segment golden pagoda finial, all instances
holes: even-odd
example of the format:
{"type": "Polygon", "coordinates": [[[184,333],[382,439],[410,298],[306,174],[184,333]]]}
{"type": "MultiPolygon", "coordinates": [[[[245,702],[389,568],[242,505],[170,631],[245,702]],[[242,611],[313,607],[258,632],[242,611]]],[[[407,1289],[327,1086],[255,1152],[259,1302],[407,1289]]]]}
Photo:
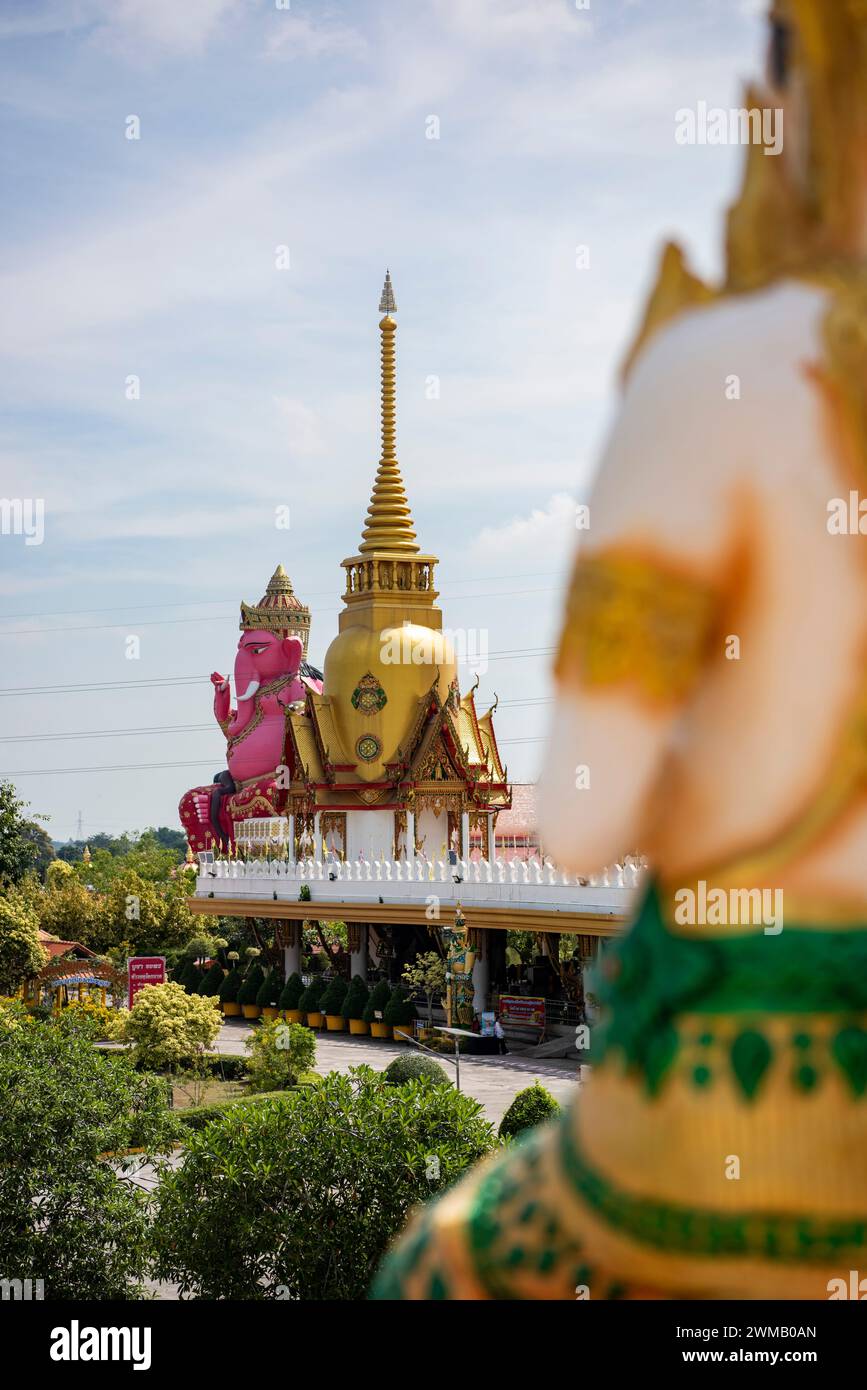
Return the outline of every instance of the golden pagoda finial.
{"type": "Polygon", "coordinates": [[[91,853],[87,844],[85,844],[84,850],[82,856],[82,862],[86,864],[90,864],[92,859],[91,853]]]}
{"type": "Polygon", "coordinates": [[[359,549],[360,553],[379,552],[397,552],[416,555],[419,551],[410,510],[395,453],[396,413],[395,319],[396,305],[390,274],[387,270],[378,310],[386,315],[379,324],[381,335],[381,386],[382,454],[375,480],[359,549]]]}

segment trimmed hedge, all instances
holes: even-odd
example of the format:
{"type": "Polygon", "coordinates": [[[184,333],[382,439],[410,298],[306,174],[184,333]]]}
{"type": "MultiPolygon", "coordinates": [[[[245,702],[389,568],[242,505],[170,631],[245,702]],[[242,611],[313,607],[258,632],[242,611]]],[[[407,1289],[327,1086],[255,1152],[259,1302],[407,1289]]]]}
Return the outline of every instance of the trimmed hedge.
{"type": "Polygon", "coordinates": [[[428,1077],[436,1084],[450,1084],[450,1078],[444,1067],[433,1059],[420,1053],[412,1053],[394,1059],[385,1070],[384,1077],[389,1084],[398,1085],[424,1077],[428,1077]]]}
{"type": "Polygon", "coordinates": [[[198,992],[204,996],[211,997],[219,995],[225,976],[225,971],[218,961],[214,961],[202,980],[198,992]]]}
{"type": "Polygon", "coordinates": [[[377,1011],[383,1015],[391,996],[391,987],[387,981],[383,980],[376,984],[370,995],[363,1011],[362,1018],[368,1024],[384,1020],[376,1018],[377,1011]]]}
{"type": "Polygon", "coordinates": [[[348,991],[347,982],[340,977],[336,977],[331,980],[322,997],[320,1007],[321,1011],[327,1015],[340,1015],[345,997],[348,991]]]}
{"type": "Polygon", "coordinates": [[[409,1025],[416,1017],[416,1009],[414,1003],[408,999],[404,985],[398,984],[392,992],[383,1014],[383,1020],[388,1026],[397,1027],[409,1025]]]}
{"type": "Polygon", "coordinates": [[[237,1002],[238,993],[243,982],[241,974],[237,967],[234,967],[226,976],[219,991],[219,999],[221,1003],[233,1003],[237,1002]]]}
{"type": "Polygon", "coordinates": [[[325,981],[320,977],[314,977],[308,987],[303,990],[298,1002],[298,1009],[303,1013],[321,1012],[320,1001],[325,990],[325,981]]]}
{"type": "Polygon", "coordinates": [[[518,1092],[502,1118],[498,1131],[501,1138],[513,1138],[524,1131],[544,1122],[560,1112],[561,1107],[549,1091],[537,1081],[530,1086],[518,1092]]]}
{"type": "Polygon", "coordinates": [[[237,1002],[242,1005],[255,1005],[258,993],[264,981],[264,974],[258,962],[254,962],[248,971],[238,992],[237,1002]]]}
{"type": "Polygon", "coordinates": [[[366,982],[357,974],[352,980],[343,1001],[341,1012],[344,1020],[362,1020],[369,997],[369,992],[366,982]]]}
{"type": "Polygon", "coordinates": [[[302,1087],[322,1084],[322,1077],[313,1071],[300,1075],[297,1086],[282,1090],[258,1093],[179,1109],[172,1112],[181,1123],[191,1129],[197,1130],[201,1129],[214,1118],[237,1106],[256,1105],[261,1102],[285,1097],[290,1091],[302,1087]]]}
{"type": "Polygon", "coordinates": [[[299,1001],[304,991],[304,986],[300,974],[296,972],[289,976],[280,995],[278,1007],[282,1010],[297,1010],[299,1006],[299,1001]]]}
{"type": "Polygon", "coordinates": [[[278,1007],[283,985],[282,973],[275,968],[271,967],[257,993],[255,1004],[261,1007],[278,1007]]]}

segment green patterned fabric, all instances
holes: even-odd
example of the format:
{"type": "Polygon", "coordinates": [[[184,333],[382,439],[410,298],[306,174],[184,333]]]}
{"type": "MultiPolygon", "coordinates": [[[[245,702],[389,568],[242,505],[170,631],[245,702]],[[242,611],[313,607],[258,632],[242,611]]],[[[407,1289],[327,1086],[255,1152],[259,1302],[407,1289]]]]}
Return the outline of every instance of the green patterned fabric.
{"type": "MultiPolygon", "coordinates": [[[[789,925],[778,935],[763,934],[687,937],[674,934],[663,922],[657,890],[651,886],[633,929],[606,951],[594,985],[607,1017],[594,1033],[593,1056],[598,1063],[618,1052],[628,1067],[642,1074],[649,1095],[657,1095],[687,1042],[679,1016],[687,1014],[730,1016],[821,1013],[841,1015],[841,1027],[830,1042],[830,1060],[841,1070],[854,1096],[867,1093],[867,1031],[860,1024],[867,1009],[867,929],[819,930],[789,925]]],[[[754,1099],[774,1058],[772,1045],[752,1021],[746,1021],[729,1048],[727,1063],[745,1098],[754,1099]]],[[[820,1069],[800,1057],[796,1084],[804,1090],[819,1082],[820,1069]]],[[[697,1063],[692,1073],[695,1084],[703,1087],[714,1082],[709,1058],[697,1063]]],[[[792,1038],[792,1049],[810,1047],[810,1033],[800,1030],[792,1038]]],[[[711,1026],[697,1041],[708,1049],[716,1041],[711,1026]]]]}

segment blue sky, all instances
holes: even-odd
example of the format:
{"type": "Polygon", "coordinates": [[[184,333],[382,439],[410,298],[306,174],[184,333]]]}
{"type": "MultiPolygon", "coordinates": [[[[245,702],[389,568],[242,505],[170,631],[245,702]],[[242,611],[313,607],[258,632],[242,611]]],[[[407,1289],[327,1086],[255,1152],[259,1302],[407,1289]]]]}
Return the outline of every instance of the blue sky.
{"type": "Polygon", "coordinates": [[[500,697],[499,728],[513,778],[535,777],[549,708],[548,658],[499,655],[553,644],[576,502],[585,498],[616,397],[616,373],[664,236],[678,234],[705,273],[718,268],[722,210],[735,189],[740,151],[676,144],[674,111],[701,101],[731,107],[761,63],[760,6],[753,0],[590,0],[445,0],[276,5],[273,0],[0,0],[0,303],[0,494],[45,499],[45,542],[0,535],[2,690],[116,684],[125,688],[1,695],[0,774],[11,776],[58,840],[74,835],[80,811],[85,833],[175,822],[178,796],[222,764],[222,737],[211,723],[209,671],[231,669],[240,599],[255,603],[279,560],[314,611],[310,658],[318,662],[335,631],[344,556],[355,553],[378,455],[378,297],[388,264],[398,300],[398,451],[421,543],[438,555],[446,626],[486,631],[491,659],[479,695],[500,697]],[[275,507],[289,504],[291,530],[275,529],[275,507]],[[140,637],[140,658],[126,659],[127,636],[140,637]],[[127,400],[125,382],[138,376],[141,399],[127,400]],[[591,264],[578,270],[575,247],[587,245],[591,264]],[[139,118],[140,139],[126,139],[128,117],[139,118]],[[174,687],[127,684],[189,677],[174,687]],[[286,246],[290,268],[277,269],[277,248],[286,246]]]}

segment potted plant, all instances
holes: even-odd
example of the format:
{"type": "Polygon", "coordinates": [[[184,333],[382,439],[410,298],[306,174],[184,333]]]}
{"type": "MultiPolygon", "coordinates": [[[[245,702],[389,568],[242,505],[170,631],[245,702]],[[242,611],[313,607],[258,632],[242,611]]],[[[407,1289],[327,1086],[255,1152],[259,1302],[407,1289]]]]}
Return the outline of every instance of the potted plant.
{"type": "Polygon", "coordinates": [[[235,965],[225,977],[219,992],[220,1005],[224,1016],[230,1017],[239,1016],[241,1012],[241,1006],[238,1002],[239,991],[243,982],[240,972],[235,965]]]}
{"type": "Polygon", "coordinates": [[[260,1013],[260,1008],[256,1001],[259,990],[263,982],[264,976],[261,968],[255,960],[251,965],[242,983],[238,993],[238,1002],[241,1006],[243,1016],[248,1019],[253,1019],[258,1017],[260,1013]]]}
{"type": "Polygon", "coordinates": [[[289,977],[280,995],[279,1001],[279,1007],[287,1024],[301,1023],[303,1015],[299,1005],[300,998],[304,992],[304,986],[299,972],[294,972],[289,977]]]}
{"type": "Polygon", "coordinates": [[[320,977],[316,976],[302,993],[298,1002],[298,1007],[302,1015],[306,1015],[307,1026],[314,1028],[321,1028],[323,1023],[323,1015],[319,1007],[321,998],[325,988],[325,981],[320,977]]]}
{"type": "Polygon", "coordinates": [[[342,1011],[342,1006],[348,990],[347,982],[337,975],[329,984],[321,1000],[321,1008],[325,1015],[327,1031],[342,1031],[345,1026],[342,1011]]]}
{"type": "Polygon", "coordinates": [[[410,1026],[416,1015],[415,1006],[407,997],[403,986],[399,983],[392,992],[383,1014],[383,1021],[390,1029],[395,1041],[405,1041],[405,1035],[411,1032],[410,1026]]]}
{"type": "Polygon", "coordinates": [[[282,975],[277,969],[272,967],[268,972],[256,996],[256,1003],[266,1019],[276,1019],[279,1015],[279,1000],[283,985],[282,975]]]}
{"type": "Polygon", "coordinates": [[[362,1035],[368,1033],[368,1025],[364,1019],[364,1011],[368,1001],[370,993],[366,983],[360,975],[355,975],[352,980],[343,1002],[342,1010],[343,1018],[348,1023],[350,1035],[362,1035]]]}
{"type": "Polygon", "coordinates": [[[208,997],[218,995],[224,979],[225,973],[218,961],[214,961],[203,978],[198,991],[202,995],[208,997]]]}
{"type": "Polygon", "coordinates": [[[363,1019],[369,1026],[371,1035],[376,1038],[388,1038],[391,1033],[391,1027],[384,1021],[384,1014],[391,996],[391,987],[387,981],[383,980],[376,985],[370,994],[362,1015],[363,1019]]]}

